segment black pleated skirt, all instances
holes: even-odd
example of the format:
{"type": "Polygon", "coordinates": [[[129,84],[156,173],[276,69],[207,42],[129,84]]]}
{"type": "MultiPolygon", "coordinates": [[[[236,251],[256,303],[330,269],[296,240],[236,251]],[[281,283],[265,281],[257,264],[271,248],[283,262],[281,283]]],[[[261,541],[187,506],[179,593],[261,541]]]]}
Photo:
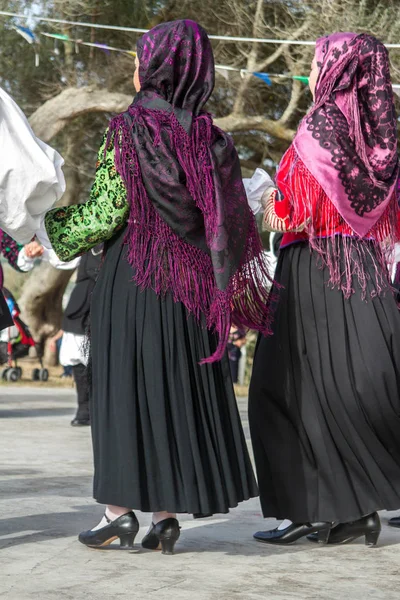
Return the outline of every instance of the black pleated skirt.
{"type": "MultiPolygon", "coordinates": [[[[295,522],[336,521],[346,522],[380,509],[400,509],[400,316],[391,291],[374,299],[362,300],[358,282],[354,281],[355,293],[346,301],[341,291],[327,286],[327,270],[318,268],[316,259],[305,242],[281,250],[275,279],[284,286],[278,291],[273,336],[259,339],[256,351],[249,400],[249,418],[264,517],[288,518],[295,522]]],[[[373,290],[375,276],[372,265],[365,264],[369,278],[368,289],[373,290]]]]}
{"type": "Polygon", "coordinates": [[[258,494],[236,403],[227,358],[216,364],[199,366],[199,361],[216,349],[216,339],[169,296],[161,299],[151,290],[140,290],[133,281],[133,271],[126,258],[122,232],[108,246],[106,257],[93,293],[91,321],[92,383],[92,402],[91,413],[95,471],[94,496],[99,503],[129,507],[147,512],[164,511],[186,513],[225,513],[240,502],[258,494]]]}
{"type": "Polygon", "coordinates": [[[0,331],[7,328],[7,327],[11,327],[13,325],[13,321],[6,301],[0,287],[0,331]]]}

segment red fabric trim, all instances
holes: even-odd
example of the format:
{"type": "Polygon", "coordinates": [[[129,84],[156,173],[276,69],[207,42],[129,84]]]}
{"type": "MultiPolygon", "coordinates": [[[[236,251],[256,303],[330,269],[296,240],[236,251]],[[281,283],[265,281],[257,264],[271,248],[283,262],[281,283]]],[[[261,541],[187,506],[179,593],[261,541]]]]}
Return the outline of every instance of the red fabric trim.
{"type": "MultiPolygon", "coordinates": [[[[290,224],[289,229],[295,229],[301,227],[308,218],[312,218],[316,236],[323,238],[339,235],[357,237],[354,231],[341,217],[322,188],[314,178],[313,185],[308,188],[308,201],[306,206],[302,194],[297,194],[296,200],[300,207],[295,216],[291,206],[290,198],[297,192],[288,188],[289,173],[292,181],[295,180],[296,170],[301,179],[302,170],[306,168],[296,153],[292,145],[282,159],[277,176],[277,185],[284,195],[284,201],[275,201],[275,211],[280,218],[286,218],[290,216],[290,224]],[[317,207],[325,204],[326,210],[317,215],[317,207]]],[[[288,233],[283,236],[281,247],[294,243],[307,240],[308,236],[306,232],[288,233]]],[[[398,216],[398,229],[400,237],[400,210],[398,216]]],[[[367,235],[364,239],[371,239],[373,235],[367,235]]]]}

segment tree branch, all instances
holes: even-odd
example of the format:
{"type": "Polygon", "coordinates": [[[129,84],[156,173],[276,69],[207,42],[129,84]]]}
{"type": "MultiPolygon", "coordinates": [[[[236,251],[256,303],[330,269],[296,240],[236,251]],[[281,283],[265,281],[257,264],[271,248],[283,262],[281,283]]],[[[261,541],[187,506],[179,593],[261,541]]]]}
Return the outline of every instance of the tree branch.
{"type": "Polygon", "coordinates": [[[284,112],[279,120],[279,124],[286,126],[292,117],[296,110],[297,110],[302,93],[303,88],[303,84],[299,81],[293,79],[291,97],[289,103],[284,112]]]}
{"type": "MultiPolygon", "coordinates": [[[[283,54],[285,50],[289,46],[286,44],[281,44],[277,49],[277,50],[263,61],[257,65],[257,70],[261,71],[268,66],[272,64],[283,54]]],[[[290,35],[288,39],[295,40],[299,38],[309,27],[309,23],[305,22],[291,35],[290,35]]]]}
{"type": "Polygon", "coordinates": [[[81,115],[94,112],[121,112],[127,109],[132,100],[131,96],[124,94],[106,91],[89,87],[81,88],[72,87],[65,90],[58,95],[46,102],[33,113],[30,118],[30,123],[36,135],[44,141],[48,142],[66,126],[69,121],[81,115]]]}
{"type": "MultiPolygon", "coordinates": [[[[102,90],[96,90],[92,88],[70,88],[45,103],[31,116],[30,122],[36,134],[44,141],[48,142],[66,126],[68,122],[78,116],[92,112],[120,112],[126,109],[131,102],[131,97],[124,94],[106,92],[102,90]]],[[[278,122],[259,116],[249,116],[232,113],[232,114],[215,120],[215,124],[225,130],[232,131],[258,130],[285,141],[292,141],[295,131],[286,127],[284,122],[278,122]]]]}
{"type": "Polygon", "coordinates": [[[261,131],[279,139],[289,142],[291,142],[295,134],[295,130],[288,128],[283,124],[278,121],[274,121],[263,117],[264,116],[248,116],[232,113],[232,114],[215,120],[215,125],[226,131],[233,132],[253,130],[261,131]]]}
{"type": "MultiPolygon", "coordinates": [[[[251,72],[256,71],[256,66],[258,54],[258,44],[254,42],[248,56],[246,70],[250,72],[250,73],[245,74],[239,87],[236,98],[233,110],[234,113],[240,113],[243,111],[245,103],[245,96],[251,77],[252,77],[251,72]]],[[[254,18],[253,31],[253,36],[257,38],[263,22],[263,0],[258,0],[256,11],[254,18]]]]}

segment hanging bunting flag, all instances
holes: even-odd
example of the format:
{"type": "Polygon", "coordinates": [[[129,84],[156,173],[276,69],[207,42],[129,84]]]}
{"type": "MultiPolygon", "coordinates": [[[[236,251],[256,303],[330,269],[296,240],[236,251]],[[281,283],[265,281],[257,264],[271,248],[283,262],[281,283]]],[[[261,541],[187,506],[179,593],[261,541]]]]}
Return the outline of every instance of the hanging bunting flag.
{"type": "Polygon", "coordinates": [[[96,43],[98,42],[94,43],[94,47],[101,49],[107,54],[109,55],[111,52],[110,53],[110,48],[106,45],[108,44],[100,43],[96,43]]]}
{"type": "Polygon", "coordinates": [[[14,29],[30,44],[32,44],[36,42],[36,37],[32,30],[28,28],[20,26],[15,26],[14,29]]]}
{"type": "Polygon", "coordinates": [[[309,81],[309,77],[303,76],[292,76],[293,79],[305,84],[308,85],[309,81]]]}
{"type": "Polygon", "coordinates": [[[58,34],[54,33],[52,34],[42,33],[42,35],[46,35],[47,37],[51,37],[58,40],[65,41],[71,41],[71,38],[66,34],[58,34]]]}
{"type": "Polygon", "coordinates": [[[269,86],[273,85],[272,84],[271,80],[269,75],[265,73],[255,72],[253,72],[253,75],[257,77],[263,81],[269,86]]]}
{"type": "MultiPolygon", "coordinates": [[[[70,42],[71,41],[70,37],[66,34],[60,34],[56,33],[52,34],[43,32],[39,32],[44,36],[49,37],[55,40],[54,43],[54,53],[57,57],[58,56],[60,55],[60,51],[58,45],[58,41],[66,42],[70,42]]],[[[75,52],[77,55],[78,51],[78,47],[76,43],[75,45],[75,52]]]]}
{"type": "Polygon", "coordinates": [[[39,54],[37,46],[39,42],[32,30],[26,27],[18,26],[14,26],[14,28],[18,34],[22,36],[29,44],[33,45],[35,53],[35,66],[38,67],[39,65],[39,54]]]}

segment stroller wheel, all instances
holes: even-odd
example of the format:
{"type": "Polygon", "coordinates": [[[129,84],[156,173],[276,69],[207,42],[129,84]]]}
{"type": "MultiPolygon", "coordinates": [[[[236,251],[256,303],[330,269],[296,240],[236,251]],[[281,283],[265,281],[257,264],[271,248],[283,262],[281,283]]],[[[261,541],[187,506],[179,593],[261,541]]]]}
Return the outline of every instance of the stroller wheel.
{"type": "Polygon", "coordinates": [[[36,368],[32,370],[32,380],[35,381],[39,381],[39,375],[40,369],[36,368]]]}
{"type": "Polygon", "coordinates": [[[14,382],[18,381],[18,373],[17,369],[13,368],[10,368],[6,374],[6,377],[7,381],[14,382]]]}
{"type": "Polygon", "coordinates": [[[7,372],[9,371],[9,367],[6,367],[1,370],[0,376],[3,381],[7,380],[7,372]]]}
{"type": "Polygon", "coordinates": [[[39,370],[39,380],[44,382],[48,381],[49,375],[49,373],[47,369],[45,368],[39,370]]]}
{"type": "Polygon", "coordinates": [[[18,374],[18,379],[21,379],[22,378],[22,374],[23,372],[21,367],[16,367],[16,370],[18,374]]]}

